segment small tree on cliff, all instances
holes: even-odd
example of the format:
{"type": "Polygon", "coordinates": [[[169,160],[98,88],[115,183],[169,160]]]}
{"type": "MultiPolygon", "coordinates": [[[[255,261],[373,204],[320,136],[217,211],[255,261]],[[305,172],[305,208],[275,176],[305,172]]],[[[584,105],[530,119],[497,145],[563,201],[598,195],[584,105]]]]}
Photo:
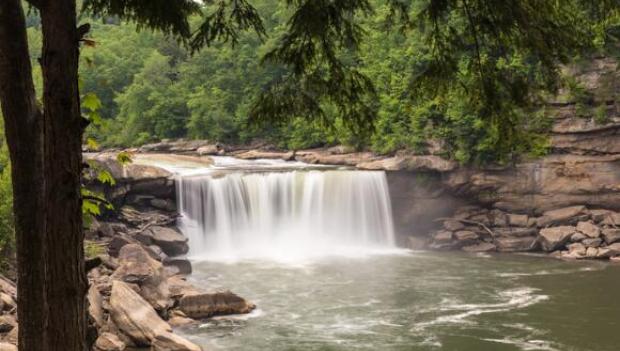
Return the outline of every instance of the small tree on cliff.
{"type": "MultiPolygon", "coordinates": [[[[80,185],[82,168],[81,149],[83,131],[88,122],[81,114],[78,84],[79,44],[88,30],[88,25],[77,26],[76,0],[26,0],[40,13],[43,36],[43,50],[40,60],[44,83],[42,105],[37,101],[33,84],[23,7],[20,0],[0,0],[0,96],[12,166],[18,274],[19,349],[26,351],[82,351],[87,349],[85,295],[87,284],[84,268],[80,185]]],[[[475,72],[476,82],[471,88],[489,104],[488,115],[509,135],[511,122],[501,118],[501,107],[494,93],[498,84],[509,88],[530,86],[528,81],[512,82],[498,73],[498,66],[486,64],[489,53],[500,57],[507,48],[516,47],[524,50],[541,64],[542,72],[552,79],[557,71],[557,63],[565,59],[567,52],[579,46],[567,9],[580,5],[580,0],[545,1],[541,0],[432,0],[416,1],[386,0],[390,6],[393,20],[399,19],[404,30],[415,23],[428,26],[428,38],[433,44],[432,58],[412,86],[420,94],[441,94],[460,74],[460,57],[470,57],[468,69],[475,72]],[[455,23],[469,27],[467,36],[455,36],[455,23]]],[[[252,111],[254,117],[275,121],[290,116],[325,118],[324,103],[334,104],[352,129],[362,133],[371,128],[375,112],[374,87],[367,78],[341,59],[342,49],[353,54],[364,33],[356,18],[373,10],[369,0],[283,0],[292,10],[287,32],[265,59],[287,66],[281,76],[265,88],[252,111]]],[[[257,11],[245,0],[225,0],[209,1],[209,10],[204,12],[199,3],[189,0],[83,0],[85,11],[98,16],[115,16],[138,23],[138,27],[164,31],[196,50],[217,40],[236,42],[240,31],[253,30],[261,36],[266,35],[257,11]],[[190,31],[189,16],[203,16],[204,22],[195,32],[190,31]]],[[[616,10],[619,6],[617,0],[604,0],[596,3],[616,10]]],[[[517,100],[527,95],[528,89],[519,89],[509,98],[517,100]]]]}

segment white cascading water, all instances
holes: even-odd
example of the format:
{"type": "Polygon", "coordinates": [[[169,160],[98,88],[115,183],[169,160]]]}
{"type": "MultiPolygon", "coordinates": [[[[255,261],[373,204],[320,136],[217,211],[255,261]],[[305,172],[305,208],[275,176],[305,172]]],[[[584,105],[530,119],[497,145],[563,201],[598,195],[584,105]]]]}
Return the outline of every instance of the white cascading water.
{"type": "Polygon", "coordinates": [[[329,170],[325,171],[299,171],[244,173],[228,173],[223,176],[205,175],[181,175],[178,179],[178,203],[181,214],[180,227],[189,238],[191,256],[195,258],[214,259],[232,259],[263,258],[283,260],[294,260],[317,256],[353,254],[394,247],[394,233],[390,201],[385,172],[329,170]]]}

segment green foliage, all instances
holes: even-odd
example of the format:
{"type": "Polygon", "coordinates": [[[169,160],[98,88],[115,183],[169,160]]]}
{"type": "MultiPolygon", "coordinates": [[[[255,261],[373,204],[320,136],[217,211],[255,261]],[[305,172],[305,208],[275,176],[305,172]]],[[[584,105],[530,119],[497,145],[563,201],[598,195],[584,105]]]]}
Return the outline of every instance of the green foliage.
{"type": "Polygon", "coordinates": [[[7,147],[4,138],[4,129],[0,112],[0,254],[0,265],[4,264],[3,260],[6,258],[6,253],[12,249],[14,244],[14,232],[13,199],[10,164],[7,147]]]}
{"type": "Polygon", "coordinates": [[[84,245],[84,249],[85,257],[86,259],[90,259],[94,258],[103,254],[105,254],[106,250],[105,248],[105,244],[95,242],[87,240],[85,240],[84,245]]]}
{"type": "MultiPolygon", "coordinates": [[[[338,144],[345,144],[386,154],[405,148],[420,153],[429,152],[430,145],[443,144],[444,156],[466,163],[508,162],[522,154],[544,155],[550,147],[546,135],[551,123],[544,107],[545,100],[560,86],[559,64],[600,52],[614,54],[620,27],[619,3],[615,0],[595,2],[580,0],[541,1],[401,0],[291,0],[215,1],[203,7],[184,0],[145,3],[116,0],[85,0],[85,11],[101,20],[92,25],[92,38],[97,44],[95,49],[83,49],[81,72],[83,91],[93,91],[102,105],[85,95],[83,107],[97,106],[95,115],[86,118],[102,121],[88,131],[88,144],[129,146],[175,137],[203,138],[230,143],[244,143],[259,139],[292,149],[338,144]],[[136,30],[152,28],[164,34],[136,30]],[[122,24],[115,15],[131,22],[122,24]]],[[[589,93],[569,80],[569,89],[581,115],[591,115],[589,93]]],[[[35,25],[28,30],[31,37],[40,37],[35,25]]]]}

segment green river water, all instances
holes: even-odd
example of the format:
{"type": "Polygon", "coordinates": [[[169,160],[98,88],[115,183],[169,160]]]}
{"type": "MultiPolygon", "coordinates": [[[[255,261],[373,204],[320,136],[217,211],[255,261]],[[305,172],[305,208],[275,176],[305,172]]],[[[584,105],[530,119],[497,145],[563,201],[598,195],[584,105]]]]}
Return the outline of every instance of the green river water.
{"type": "Polygon", "coordinates": [[[227,288],[256,303],[259,308],[249,315],[215,318],[196,326],[180,329],[180,333],[209,350],[300,350],[425,350],[502,351],[507,350],[620,351],[620,266],[603,262],[565,262],[548,258],[520,255],[494,255],[403,251],[398,253],[357,257],[334,257],[287,264],[270,261],[212,262],[194,262],[193,283],[208,289],[227,288]]]}

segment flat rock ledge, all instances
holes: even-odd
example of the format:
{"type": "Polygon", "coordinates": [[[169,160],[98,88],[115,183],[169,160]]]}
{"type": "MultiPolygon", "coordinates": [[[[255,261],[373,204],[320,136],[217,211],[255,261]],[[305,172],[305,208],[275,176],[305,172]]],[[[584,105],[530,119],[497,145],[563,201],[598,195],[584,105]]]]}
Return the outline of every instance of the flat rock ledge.
{"type": "Polygon", "coordinates": [[[561,259],[597,259],[610,260],[615,262],[620,260],[620,213],[606,209],[589,209],[585,206],[573,206],[547,211],[538,216],[530,216],[526,214],[508,213],[496,209],[491,210],[473,206],[460,208],[451,218],[440,218],[441,228],[429,234],[428,238],[410,237],[410,246],[414,249],[426,248],[437,250],[460,250],[468,252],[544,252],[561,259]]]}

